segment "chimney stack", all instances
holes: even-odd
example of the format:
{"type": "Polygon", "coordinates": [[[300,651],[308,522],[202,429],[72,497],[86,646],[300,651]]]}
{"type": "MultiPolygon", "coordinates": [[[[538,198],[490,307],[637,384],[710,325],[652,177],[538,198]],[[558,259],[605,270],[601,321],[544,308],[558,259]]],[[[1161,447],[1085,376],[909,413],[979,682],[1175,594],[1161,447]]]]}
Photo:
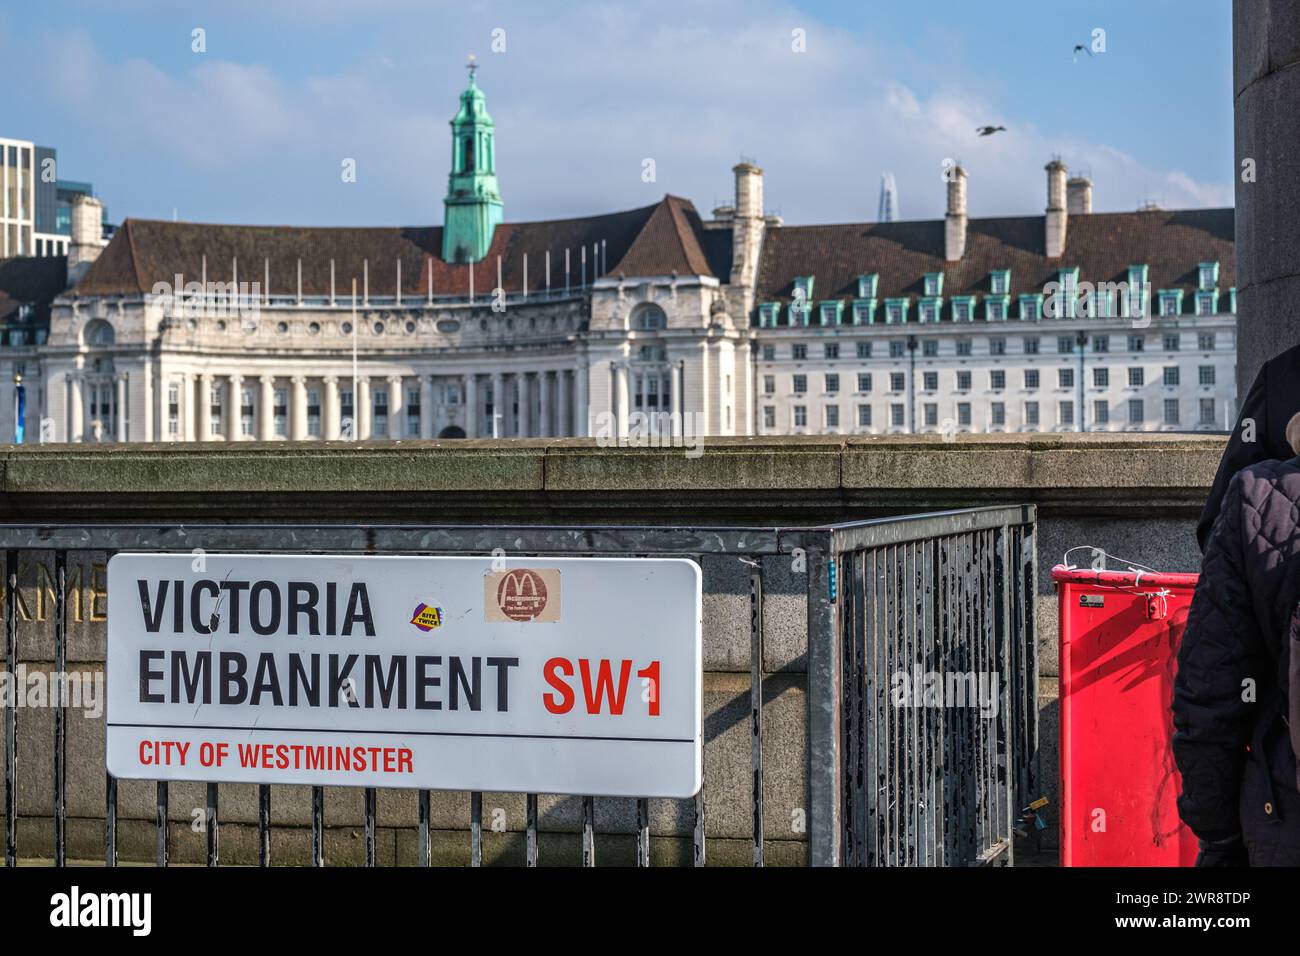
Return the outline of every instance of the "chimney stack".
{"type": "Polygon", "coordinates": [[[106,244],[102,237],[103,231],[103,206],[99,200],[87,195],[78,195],[72,199],[70,214],[71,237],[67,262],[69,284],[75,284],[98,257],[106,244]]]}
{"type": "Polygon", "coordinates": [[[945,219],[945,260],[951,262],[960,260],[965,252],[967,233],[967,200],[966,183],[967,173],[961,165],[955,165],[948,171],[947,198],[947,211],[945,219]]]}
{"type": "Polygon", "coordinates": [[[741,315],[748,315],[753,306],[752,302],[757,275],[759,257],[766,225],[763,208],[763,170],[752,163],[743,160],[733,168],[735,179],[735,199],[732,217],[733,243],[733,260],[730,283],[742,289],[741,315]]]}
{"type": "Polygon", "coordinates": [[[1092,213],[1092,181],[1085,176],[1077,176],[1069,179],[1067,183],[1067,207],[1069,215],[1084,214],[1092,213]]]}
{"type": "Polygon", "coordinates": [[[1046,165],[1048,188],[1048,200],[1045,218],[1045,253],[1048,258],[1057,258],[1062,255],[1066,240],[1068,217],[1066,195],[1066,185],[1068,170],[1065,164],[1058,159],[1054,159],[1046,165]]]}

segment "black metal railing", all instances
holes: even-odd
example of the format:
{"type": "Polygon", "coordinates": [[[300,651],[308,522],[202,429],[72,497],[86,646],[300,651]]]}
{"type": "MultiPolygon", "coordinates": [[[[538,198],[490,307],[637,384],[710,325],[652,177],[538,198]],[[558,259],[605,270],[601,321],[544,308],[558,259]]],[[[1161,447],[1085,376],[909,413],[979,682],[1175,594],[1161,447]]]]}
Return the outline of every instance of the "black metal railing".
{"type": "MultiPolygon", "coordinates": [[[[5,675],[11,689],[19,660],[50,667],[55,675],[66,674],[69,646],[69,557],[106,559],[117,551],[487,555],[500,548],[514,556],[686,556],[705,566],[705,599],[713,586],[708,568],[732,557],[743,564],[748,592],[748,622],[704,619],[706,649],[717,630],[749,631],[750,860],[762,866],[772,843],[764,825],[765,749],[771,764],[773,743],[764,736],[764,614],[774,567],[806,577],[799,586],[806,600],[807,778],[806,860],[817,865],[959,864],[1010,860],[1011,804],[1031,790],[1037,721],[1033,641],[1034,510],[1017,506],[799,529],[747,528],[263,525],[13,525],[0,527],[0,549],[4,554],[5,675]],[[938,667],[982,668],[1000,677],[997,718],[889,707],[885,675],[911,661],[938,667]],[[21,593],[34,579],[38,606],[52,593],[52,614],[32,613],[21,593]],[[33,554],[52,555],[52,570],[34,559],[33,554]]],[[[5,859],[12,867],[21,855],[67,863],[69,806],[67,698],[58,695],[48,742],[26,743],[22,708],[4,707],[5,859]],[[19,846],[19,754],[52,749],[54,798],[47,813],[25,814],[36,833],[52,817],[52,844],[19,846]]],[[[79,660],[104,661],[104,627],[94,611],[103,584],[92,580],[88,598],[74,589],[76,612],[97,626],[77,626],[79,660]]],[[[694,866],[707,861],[706,808],[712,800],[739,796],[713,793],[708,772],[704,788],[675,815],[687,820],[694,866]]],[[[177,820],[170,811],[169,784],[158,781],[153,819],[156,865],[168,866],[177,820]]],[[[105,773],[102,858],[109,867],[118,864],[119,781],[105,773]]],[[[219,785],[209,783],[202,812],[208,866],[221,862],[219,785]]],[[[327,810],[325,787],[311,787],[310,863],[324,866],[327,810]]],[[[257,861],[272,865],[272,787],[257,786],[257,861]]],[[[434,845],[430,790],[418,793],[416,863],[431,865],[434,845]]],[[[595,797],[581,797],[581,863],[596,865],[598,835],[595,797]]],[[[648,799],[634,799],[636,864],[651,863],[651,807],[648,799]]],[[[469,800],[469,862],[484,863],[483,794],[470,793],[469,800]]],[[[525,865],[539,865],[539,794],[525,795],[525,865]]],[[[364,790],[364,862],[377,864],[378,791],[364,790]]],[[[77,820],[84,832],[89,795],[76,792],[77,820]]]]}

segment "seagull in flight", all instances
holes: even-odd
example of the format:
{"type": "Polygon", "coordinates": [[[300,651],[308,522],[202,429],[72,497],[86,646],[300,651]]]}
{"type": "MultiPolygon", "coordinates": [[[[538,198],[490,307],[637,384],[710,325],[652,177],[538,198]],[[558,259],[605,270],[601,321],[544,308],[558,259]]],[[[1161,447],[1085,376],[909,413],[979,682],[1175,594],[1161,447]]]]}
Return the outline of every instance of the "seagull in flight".
{"type": "Polygon", "coordinates": [[[1093,56],[1091,49],[1087,46],[1083,44],[1075,44],[1073,51],[1073,58],[1074,62],[1077,62],[1077,57],[1079,52],[1086,52],[1090,58],[1093,56]]]}
{"type": "Polygon", "coordinates": [[[1002,126],[995,126],[987,125],[976,129],[976,131],[980,137],[987,137],[999,131],[1006,131],[1006,127],[1002,126]]]}

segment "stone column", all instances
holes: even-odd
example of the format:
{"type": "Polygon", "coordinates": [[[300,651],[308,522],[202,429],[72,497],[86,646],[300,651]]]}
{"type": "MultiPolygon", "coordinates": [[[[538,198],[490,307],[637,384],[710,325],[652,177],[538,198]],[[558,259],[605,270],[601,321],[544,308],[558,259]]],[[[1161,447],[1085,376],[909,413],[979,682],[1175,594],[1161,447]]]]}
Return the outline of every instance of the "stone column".
{"type": "MultiPolygon", "coordinates": [[[[1243,398],[1262,365],[1272,356],[1300,342],[1300,313],[1294,307],[1300,296],[1300,187],[1300,109],[1300,21],[1294,0],[1233,0],[1235,138],[1235,229],[1237,308],[1237,393],[1243,398]]],[[[1228,309],[1226,283],[1220,283],[1220,308],[1228,309]]]]}
{"type": "Polygon", "coordinates": [[[242,394],[243,376],[239,374],[231,374],[229,378],[228,418],[226,424],[226,434],[227,440],[233,442],[241,440],[242,434],[242,394]]]}
{"type": "Polygon", "coordinates": [[[202,373],[198,379],[198,431],[197,440],[202,442],[211,441],[211,413],[213,376],[208,373],[202,373]]]}
{"type": "Polygon", "coordinates": [[[554,379],[551,372],[543,370],[538,373],[539,408],[538,421],[536,432],[538,437],[551,437],[552,433],[551,418],[551,395],[554,379]]]}
{"type": "Polygon", "coordinates": [[[518,377],[519,387],[518,410],[518,427],[516,431],[519,437],[533,437],[532,404],[532,379],[528,372],[519,372],[518,377]]]}
{"type": "Polygon", "coordinates": [[[614,364],[615,384],[615,399],[618,433],[619,438],[628,436],[629,414],[629,395],[628,368],[626,362],[621,361],[614,364]]]}
{"type": "Polygon", "coordinates": [[[358,376],[356,380],[356,393],[354,397],[354,436],[356,440],[366,440],[371,437],[372,417],[371,395],[368,376],[358,376]]]}
{"type": "Polygon", "coordinates": [[[72,442],[81,442],[84,438],[85,425],[83,415],[84,411],[83,398],[83,382],[79,374],[70,371],[67,375],[68,393],[68,432],[67,441],[72,442]]]}
{"type": "Polygon", "coordinates": [[[118,373],[115,377],[115,431],[114,440],[123,444],[126,440],[127,377],[125,373],[118,373]]]}
{"type": "Polygon", "coordinates": [[[340,422],[341,414],[338,383],[338,376],[330,375],[323,378],[324,389],[322,415],[322,437],[326,440],[339,440],[341,432],[340,422]]]}
{"type": "Polygon", "coordinates": [[[291,384],[290,437],[292,441],[304,441],[307,436],[307,406],[306,383],[304,376],[293,376],[291,384]]]}
{"type": "Polygon", "coordinates": [[[500,372],[494,372],[492,376],[492,388],[493,410],[488,430],[488,434],[493,437],[505,437],[505,431],[505,376],[500,372]]]}
{"type": "Polygon", "coordinates": [[[406,437],[403,421],[404,415],[404,408],[403,377],[398,375],[391,375],[387,378],[388,388],[388,412],[389,420],[388,437],[395,439],[406,437]]]}
{"type": "Polygon", "coordinates": [[[561,369],[556,374],[556,382],[557,394],[556,409],[557,425],[555,433],[556,437],[566,437],[572,434],[571,406],[569,400],[569,392],[572,376],[570,371],[561,369]]]}
{"type": "Polygon", "coordinates": [[[275,439],[274,420],[274,377],[270,375],[261,375],[259,379],[259,399],[256,411],[257,421],[257,434],[260,441],[271,441],[275,439]]]}
{"type": "Polygon", "coordinates": [[[434,390],[432,376],[427,374],[421,374],[419,378],[421,399],[420,404],[420,426],[419,438],[424,439],[431,439],[433,435],[433,424],[434,420],[433,407],[433,396],[434,390]]]}
{"type": "Polygon", "coordinates": [[[585,357],[579,364],[575,374],[574,389],[573,428],[571,434],[578,437],[588,437],[590,418],[589,411],[589,367],[585,357]]]}
{"type": "Polygon", "coordinates": [[[464,376],[463,398],[465,403],[465,431],[468,438],[478,438],[478,401],[477,374],[469,373],[464,376]]]}

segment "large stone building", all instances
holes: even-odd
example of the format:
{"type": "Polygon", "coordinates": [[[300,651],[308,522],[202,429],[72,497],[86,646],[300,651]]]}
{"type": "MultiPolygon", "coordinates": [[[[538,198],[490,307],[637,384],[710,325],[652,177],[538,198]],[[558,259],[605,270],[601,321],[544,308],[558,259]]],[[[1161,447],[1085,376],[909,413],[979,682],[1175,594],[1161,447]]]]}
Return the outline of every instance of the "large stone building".
{"type": "MultiPolygon", "coordinates": [[[[746,161],[734,168],[735,200],[704,220],[688,200],[671,196],[644,208],[584,218],[518,223],[505,220],[496,172],[495,129],[472,75],[452,124],[453,155],[443,227],[285,228],[126,220],[103,248],[98,203],[86,197],[73,204],[69,255],[39,276],[0,262],[0,374],[4,389],[23,389],[27,441],[197,441],[488,436],[657,435],[1085,430],[1223,430],[1235,412],[1233,210],[1091,212],[1091,183],[1048,164],[1045,215],[973,220],[966,215],[967,173],[951,168],[945,220],[790,227],[764,212],[762,169],[746,161]]],[[[0,394],[0,435],[13,438],[18,403],[0,394]]]]}

